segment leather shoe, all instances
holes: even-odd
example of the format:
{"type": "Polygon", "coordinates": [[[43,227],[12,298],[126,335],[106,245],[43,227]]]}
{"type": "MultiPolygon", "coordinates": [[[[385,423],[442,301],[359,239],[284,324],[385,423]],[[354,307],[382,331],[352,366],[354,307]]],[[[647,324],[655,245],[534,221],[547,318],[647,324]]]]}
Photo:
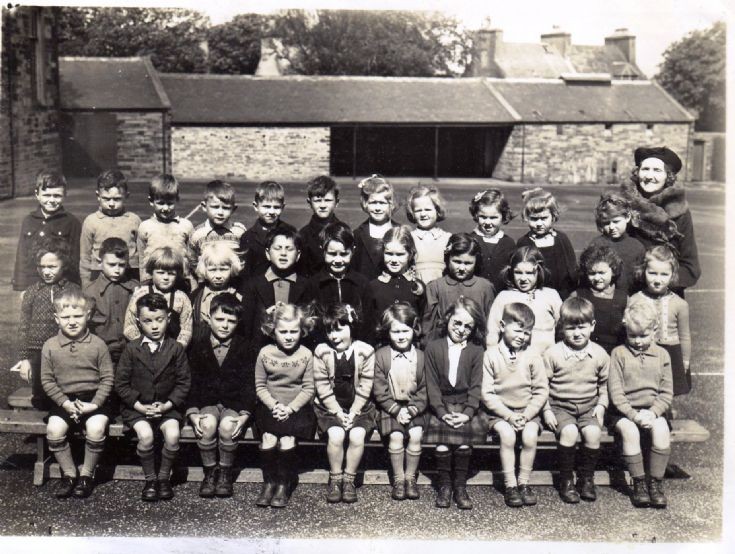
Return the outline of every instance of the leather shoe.
{"type": "Polygon", "coordinates": [[[255,502],[256,506],[263,507],[269,507],[274,494],[276,486],[274,482],[264,482],[261,489],[260,493],[255,502]]]}
{"type": "Polygon", "coordinates": [[[159,498],[157,490],[157,480],[146,480],[144,487],[141,494],[141,500],[149,502],[156,502],[159,498]]]}
{"type": "Polygon", "coordinates": [[[400,501],[406,499],[406,481],[400,480],[395,480],[393,484],[391,496],[394,500],[400,501]]]}
{"type": "Polygon", "coordinates": [[[454,488],[454,500],[458,508],[462,510],[469,510],[473,508],[472,502],[467,492],[466,486],[458,486],[454,488]]]}
{"type": "Polygon", "coordinates": [[[576,504],[580,502],[580,495],[574,486],[572,479],[566,478],[562,479],[560,483],[559,494],[562,500],[566,503],[572,504],[576,504]]]}
{"type": "Polygon", "coordinates": [[[203,467],[204,477],[199,490],[199,496],[203,498],[212,498],[215,494],[215,482],[217,475],[217,466],[203,467]]]}
{"type": "Polygon", "coordinates": [[[589,501],[595,501],[597,498],[596,489],[593,477],[580,477],[577,482],[577,487],[580,496],[582,500],[589,501]]]}
{"type": "Polygon", "coordinates": [[[76,483],[76,479],[67,476],[63,476],[60,480],[54,493],[57,498],[69,498],[72,494],[75,488],[76,483]]]}
{"type": "Polygon", "coordinates": [[[644,477],[633,478],[633,492],[631,497],[631,501],[634,506],[638,508],[644,508],[650,506],[651,500],[646,485],[644,477]]]}
{"type": "Polygon", "coordinates": [[[662,484],[662,480],[652,478],[648,478],[648,487],[650,499],[650,506],[657,509],[663,509],[667,507],[667,499],[663,490],[662,484]]]}
{"type": "Polygon", "coordinates": [[[220,467],[215,488],[215,496],[225,498],[233,496],[233,488],[232,467],[220,467]]]}
{"type": "Polygon", "coordinates": [[[89,476],[81,476],[78,481],[76,486],[73,492],[74,497],[79,498],[86,498],[90,496],[94,488],[93,483],[93,478],[89,476]]]}
{"type": "Polygon", "coordinates": [[[406,478],[405,493],[405,497],[410,500],[414,500],[419,499],[420,495],[417,485],[415,476],[406,478]]]}
{"type": "Polygon", "coordinates": [[[344,478],[342,486],[342,502],[347,503],[355,503],[358,499],[355,486],[354,480],[344,478]]]}
{"type": "Polygon", "coordinates": [[[287,483],[280,483],[276,484],[274,492],[270,502],[270,506],[276,508],[284,508],[287,506],[289,499],[289,493],[287,483]]]}
{"type": "Polygon", "coordinates": [[[435,502],[435,506],[439,508],[449,508],[451,505],[452,490],[450,485],[441,485],[438,490],[435,502]]]}
{"type": "Polygon", "coordinates": [[[522,500],[524,506],[532,506],[537,504],[537,497],[529,485],[523,484],[518,487],[522,500]]]}
{"type": "Polygon", "coordinates": [[[338,479],[330,477],[328,484],[328,490],[327,494],[326,499],[328,503],[339,503],[342,499],[342,478],[338,479]]]}
{"type": "Polygon", "coordinates": [[[158,498],[161,500],[170,500],[174,497],[174,493],[169,479],[163,479],[158,481],[157,482],[157,486],[158,498]]]}
{"type": "Polygon", "coordinates": [[[506,487],[504,494],[504,498],[505,504],[509,507],[522,507],[524,504],[523,499],[520,492],[518,486],[512,487],[506,487]]]}

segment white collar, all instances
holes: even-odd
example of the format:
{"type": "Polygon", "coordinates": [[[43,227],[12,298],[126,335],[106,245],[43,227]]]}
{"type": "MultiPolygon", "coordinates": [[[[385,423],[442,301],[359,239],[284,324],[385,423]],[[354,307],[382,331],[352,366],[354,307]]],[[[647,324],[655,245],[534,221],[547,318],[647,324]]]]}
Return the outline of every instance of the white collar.
{"type": "Polygon", "coordinates": [[[395,360],[400,357],[404,357],[410,362],[414,362],[416,359],[416,350],[413,344],[408,351],[404,352],[399,351],[391,347],[391,360],[395,360]]]}
{"type": "Polygon", "coordinates": [[[589,346],[589,342],[583,349],[579,350],[574,349],[570,348],[567,344],[562,342],[564,355],[565,359],[569,359],[573,357],[579,360],[581,360],[589,356],[591,357],[591,354],[589,346]]]}
{"type": "Polygon", "coordinates": [[[340,352],[332,348],[337,358],[343,355],[344,355],[345,359],[349,359],[352,355],[354,350],[355,344],[354,340],[350,345],[349,348],[344,351],[340,352]]]}
{"type": "Polygon", "coordinates": [[[474,233],[479,237],[480,237],[483,242],[488,243],[497,244],[505,235],[504,231],[500,230],[493,236],[489,237],[480,232],[478,228],[474,228],[474,233]]]}
{"type": "Polygon", "coordinates": [[[446,339],[448,343],[448,348],[455,348],[464,349],[467,345],[467,340],[465,340],[460,343],[456,343],[452,341],[448,336],[446,339]]]}
{"type": "MultiPolygon", "coordinates": [[[[155,349],[151,352],[156,352],[160,349],[163,342],[163,339],[159,340],[160,341],[155,341],[144,335],[141,341],[141,345],[146,344],[150,344],[155,345],[155,349]]],[[[150,351],[150,347],[148,347],[149,349],[150,351]]]]}
{"type": "Polygon", "coordinates": [[[272,282],[282,280],[290,281],[291,283],[295,283],[298,275],[294,272],[283,277],[278,276],[273,270],[272,267],[268,267],[264,275],[268,282],[272,282]]]}
{"type": "Polygon", "coordinates": [[[429,238],[437,240],[443,236],[444,231],[438,227],[434,227],[426,230],[417,228],[412,231],[412,235],[419,240],[423,240],[429,238]]]}

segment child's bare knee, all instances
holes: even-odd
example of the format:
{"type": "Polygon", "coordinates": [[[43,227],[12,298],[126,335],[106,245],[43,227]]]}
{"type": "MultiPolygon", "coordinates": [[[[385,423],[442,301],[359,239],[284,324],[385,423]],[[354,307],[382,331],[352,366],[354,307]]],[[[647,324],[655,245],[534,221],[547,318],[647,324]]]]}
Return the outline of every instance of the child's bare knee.
{"type": "Polygon", "coordinates": [[[217,429],[217,421],[216,417],[210,414],[207,414],[202,417],[199,422],[203,437],[209,439],[213,438],[216,433],[217,429]]]}
{"type": "Polygon", "coordinates": [[[63,419],[57,416],[50,416],[47,425],[46,435],[48,440],[65,440],[69,427],[63,419]]]}
{"type": "Polygon", "coordinates": [[[169,420],[161,425],[161,429],[166,446],[172,447],[176,447],[179,443],[180,433],[178,422],[173,420],[169,420]]]}
{"type": "Polygon", "coordinates": [[[218,435],[221,440],[232,440],[232,435],[236,427],[236,423],[234,419],[230,418],[224,418],[219,422],[218,431],[218,435]]]}
{"type": "Polygon", "coordinates": [[[568,424],[562,428],[559,435],[560,439],[560,442],[566,446],[571,446],[575,445],[579,435],[578,429],[576,425],[572,424],[568,424]]]}
{"type": "Polygon", "coordinates": [[[154,439],[153,432],[151,427],[147,421],[140,421],[133,426],[134,430],[138,439],[139,447],[140,447],[146,450],[153,446],[154,439]]]}
{"type": "Polygon", "coordinates": [[[295,437],[291,436],[282,436],[279,440],[281,450],[289,450],[295,447],[295,437]]]}
{"type": "Polygon", "coordinates": [[[659,417],[654,422],[651,433],[652,446],[658,449],[666,449],[670,447],[670,432],[668,424],[665,418],[659,417]]]}
{"type": "Polygon", "coordinates": [[[274,435],[269,433],[263,433],[261,440],[261,449],[265,450],[274,448],[278,442],[278,438],[274,435]]]}
{"type": "Polygon", "coordinates": [[[441,444],[436,446],[436,451],[439,452],[448,452],[448,446],[441,444]]]}
{"type": "Polygon", "coordinates": [[[420,427],[415,427],[408,430],[409,436],[408,444],[411,450],[417,450],[421,448],[421,442],[423,433],[423,429],[420,427]]]}
{"type": "Polygon", "coordinates": [[[366,436],[366,432],[365,429],[356,427],[350,430],[349,437],[351,447],[352,446],[360,446],[364,445],[365,440],[366,436]]]}
{"type": "Polygon", "coordinates": [[[532,422],[527,423],[522,432],[522,444],[524,448],[536,448],[538,440],[539,428],[538,424],[532,422]]]}
{"type": "Polygon", "coordinates": [[[334,445],[342,445],[344,441],[345,436],[345,432],[343,428],[336,426],[332,426],[327,430],[328,438],[328,442],[334,445]]]}
{"type": "Polygon", "coordinates": [[[389,437],[389,449],[396,451],[404,447],[404,435],[400,432],[396,431],[391,433],[389,437]]]}
{"type": "Polygon", "coordinates": [[[87,438],[94,441],[99,441],[105,439],[105,432],[107,428],[108,418],[103,415],[96,415],[87,420],[85,427],[87,438]]]}
{"type": "Polygon", "coordinates": [[[500,440],[501,446],[507,447],[511,447],[515,446],[516,438],[516,431],[506,422],[499,422],[494,428],[500,440]]]}
{"type": "Polygon", "coordinates": [[[599,447],[600,442],[602,433],[600,428],[594,425],[588,425],[582,429],[582,433],[584,442],[586,446],[590,447],[595,448],[599,447]]]}

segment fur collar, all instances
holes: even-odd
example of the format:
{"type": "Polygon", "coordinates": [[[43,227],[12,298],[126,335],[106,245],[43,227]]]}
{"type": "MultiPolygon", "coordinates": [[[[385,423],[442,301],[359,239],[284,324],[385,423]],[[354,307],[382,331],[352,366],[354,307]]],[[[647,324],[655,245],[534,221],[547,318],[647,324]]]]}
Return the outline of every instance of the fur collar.
{"type": "Polygon", "coordinates": [[[669,243],[681,236],[673,219],[683,215],[688,209],[684,188],[676,185],[666,188],[648,199],[642,196],[634,183],[626,183],[621,186],[621,192],[631,203],[633,210],[632,225],[643,235],[656,242],[669,243]]]}

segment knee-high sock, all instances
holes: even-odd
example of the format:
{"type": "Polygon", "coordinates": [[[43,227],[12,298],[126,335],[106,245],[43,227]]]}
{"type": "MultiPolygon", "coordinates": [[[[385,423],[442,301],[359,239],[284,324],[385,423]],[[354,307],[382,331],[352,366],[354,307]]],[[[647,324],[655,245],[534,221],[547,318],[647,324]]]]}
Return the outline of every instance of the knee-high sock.
{"type": "Polygon", "coordinates": [[[468,470],[472,452],[472,448],[458,448],[453,452],[454,462],[454,488],[466,486],[468,470]]]}
{"type": "Polygon", "coordinates": [[[645,476],[642,453],[631,455],[623,455],[623,460],[632,478],[637,478],[645,476]]]}
{"type": "Polygon", "coordinates": [[[154,447],[152,446],[148,449],[141,449],[140,444],[137,449],[137,454],[140,459],[143,472],[146,480],[148,481],[156,479],[155,466],[154,447]]]}
{"type": "Polygon", "coordinates": [[[406,475],[404,469],[404,464],[405,452],[404,448],[399,448],[401,449],[393,450],[389,449],[390,460],[394,475],[394,481],[401,481],[405,480],[406,475]]]}
{"type": "Polygon", "coordinates": [[[557,450],[557,461],[561,479],[572,479],[573,477],[574,464],[575,460],[576,446],[564,446],[558,443],[557,450]]]}
{"type": "Polygon", "coordinates": [[[85,452],[83,464],[80,473],[83,476],[92,477],[104,449],[105,439],[94,441],[87,438],[85,442],[85,452]]]}
{"type": "Polygon", "coordinates": [[[175,449],[171,449],[169,446],[164,444],[162,451],[161,463],[158,476],[159,480],[166,480],[170,478],[171,470],[174,463],[177,457],[179,449],[178,444],[175,449]]]}
{"type": "Polygon", "coordinates": [[[278,453],[278,464],[277,464],[280,480],[291,487],[294,487],[298,478],[298,470],[296,452],[296,447],[285,450],[281,449],[278,453]]]}
{"type": "Polygon", "coordinates": [[[414,451],[409,448],[405,450],[406,466],[405,473],[407,477],[415,477],[417,473],[422,451],[419,449],[418,451],[414,451]]]}
{"type": "Polygon", "coordinates": [[[53,453],[56,460],[60,467],[63,474],[67,477],[76,478],[77,474],[77,468],[74,462],[68,441],[64,438],[56,440],[52,439],[48,439],[49,450],[53,453]]]}
{"type": "Polygon", "coordinates": [[[439,486],[447,486],[451,485],[451,463],[452,455],[451,451],[435,451],[436,468],[438,477],[437,481],[439,486]]]}
{"type": "Polygon", "coordinates": [[[220,467],[232,467],[234,463],[235,456],[237,448],[237,444],[234,442],[225,442],[220,439],[219,446],[220,467]]]}
{"type": "Polygon", "coordinates": [[[260,460],[264,483],[274,483],[277,478],[277,464],[278,452],[276,448],[259,449],[260,460]]]}
{"type": "Polygon", "coordinates": [[[207,468],[217,465],[217,456],[216,452],[217,448],[217,440],[212,440],[208,442],[200,439],[197,442],[203,466],[207,468]]]}
{"type": "Polygon", "coordinates": [[[656,479],[663,479],[670,456],[671,450],[670,448],[662,449],[656,449],[655,447],[651,447],[650,452],[650,476],[656,479]]]}
{"type": "Polygon", "coordinates": [[[580,458],[578,466],[578,474],[584,477],[593,477],[596,468],[600,453],[600,448],[593,449],[585,446],[580,446],[580,458]]]}

